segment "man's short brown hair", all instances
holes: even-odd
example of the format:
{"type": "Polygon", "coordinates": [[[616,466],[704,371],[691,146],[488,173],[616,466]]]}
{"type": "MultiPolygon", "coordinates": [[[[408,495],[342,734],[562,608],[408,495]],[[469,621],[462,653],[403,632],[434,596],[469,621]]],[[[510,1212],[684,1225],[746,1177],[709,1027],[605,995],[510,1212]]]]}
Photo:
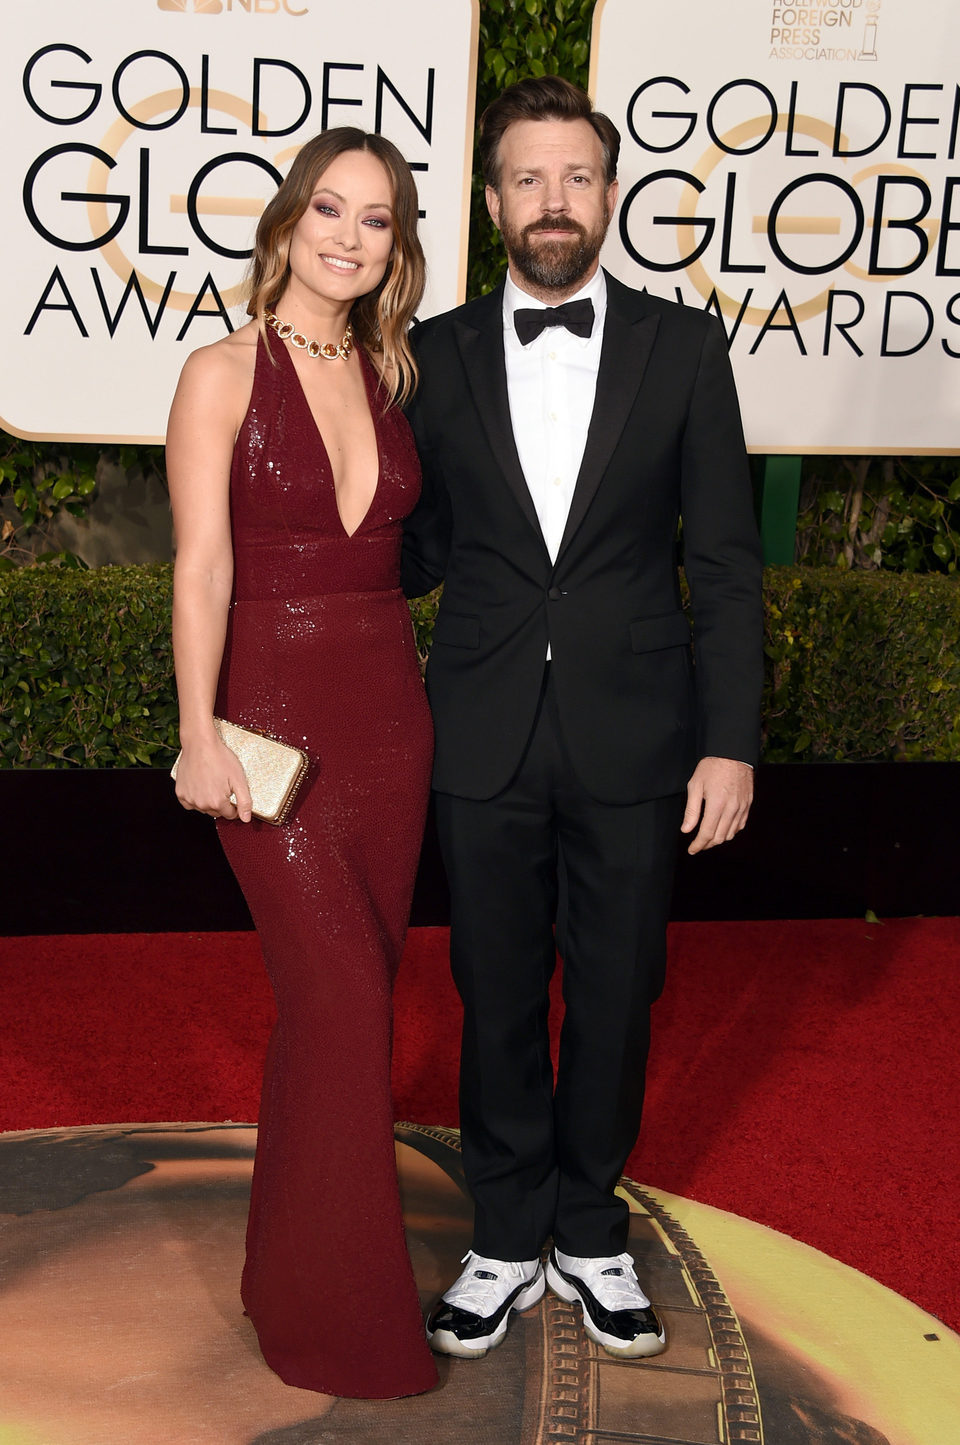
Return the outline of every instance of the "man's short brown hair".
{"type": "Polygon", "coordinates": [[[501,178],[500,141],[507,128],[516,121],[552,119],[586,120],[597,134],[602,146],[605,185],[609,186],[616,178],[620,141],[619,131],[606,115],[594,110],[590,98],[582,88],[560,77],[547,75],[542,77],[528,77],[510,86],[484,110],[479,127],[479,149],[484,183],[499,192],[501,178]]]}

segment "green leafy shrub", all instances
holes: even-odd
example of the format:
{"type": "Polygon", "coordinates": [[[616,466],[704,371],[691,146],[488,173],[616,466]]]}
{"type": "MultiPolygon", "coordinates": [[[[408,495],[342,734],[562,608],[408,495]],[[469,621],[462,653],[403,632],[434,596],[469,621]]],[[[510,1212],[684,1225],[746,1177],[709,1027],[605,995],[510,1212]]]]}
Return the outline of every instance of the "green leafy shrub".
{"type": "Polygon", "coordinates": [[[797,560],[810,564],[899,571],[956,573],[960,556],[960,461],[953,457],[884,458],[815,456],[804,461],[797,535],[797,560]]]}
{"type": "Polygon", "coordinates": [[[70,570],[59,567],[16,568],[0,574],[0,765],[9,767],[118,766],[161,764],[173,758],[177,712],[173,689],[170,641],[171,568],[157,563],[151,566],[70,570]]]}
{"type": "Polygon", "coordinates": [[[960,760],[960,580],[942,575],[898,575],[881,572],[853,572],[830,568],[768,568],[765,580],[767,683],[764,710],[766,761],[833,760],[960,760]]]}
{"type": "Polygon", "coordinates": [[[441,586],[425,596],[408,602],[412,620],[421,670],[425,668],[432,640],[435,620],[442,591],[441,586]]]}
{"type": "Polygon", "coordinates": [[[82,566],[78,559],[69,554],[58,553],[50,547],[49,532],[59,513],[65,511],[76,517],[83,517],[96,490],[96,467],[100,448],[86,445],[20,440],[0,430],[0,569],[46,560],[53,556],[69,565],[82,566]]]}
{"type": "Polygon", "coordinates": [[[0,569],[42,563],[82,568],[87,565],[79,556],[65,549],[56,525],[64,513],[83,521],[98,496],[101,461],[110,461],[126,472],[128,480],[136,478],[155,479],[166,485],[163,447],[124,445],[105,447],[96,444],[21,440],[0,429],[0,569]]]}
{"type": "MultiPolygon", "coordinates": [[[[806,568],[769,568],[765,574],[767,679],[765,705],[765,760],[960,760],[960,581],[941,575],[911,576],[806,568]]],[[[169,644],[171,567],[160,565],[73,571],[53,567],[16,569],[0,574],[0,767],[170,765],[177,747],[176,706],[169,644]]],[[[437,592],[410,604],[420,657],[428,653],[438,598],[437,592]]]]}

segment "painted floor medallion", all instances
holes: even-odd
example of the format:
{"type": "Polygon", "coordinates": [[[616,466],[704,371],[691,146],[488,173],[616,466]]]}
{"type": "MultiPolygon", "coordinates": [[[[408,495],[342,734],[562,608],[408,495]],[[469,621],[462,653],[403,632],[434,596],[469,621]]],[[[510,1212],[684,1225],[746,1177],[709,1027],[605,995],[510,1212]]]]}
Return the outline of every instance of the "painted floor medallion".
{"type": "MultiPolygon", "coordinates": [[[[98,1127],[1,1135],[0,1144],[0,1445],[324,1445],[337,1442],[401,1445],[558,1445],[744,1445],[955,1445],[960,1438],[960,1336],[870,1279],[790,1239],[728,1214],[624,1180],[621,1187],[631,1207],[631,1240],[639,1275],[666,1320],[670,1348],[652,1361],[616,1362],[585,1339],[576,1310],[551,1296],[512,1324],[504,1344],[481,1362],[441,1361],[441,1387],[430,1396],[377,1404],[337,1400],[286,1387],[264,1366],[237,1295],[255,1130],[251,1125],[191,1125],[98,1127]]],[[[453,1130],[397,1125],[397,1149],[409,1243],[425,1309],[456,1274],[469,1242],[469,1204],[464,1190],[457,1135],[453,1130]]]]}

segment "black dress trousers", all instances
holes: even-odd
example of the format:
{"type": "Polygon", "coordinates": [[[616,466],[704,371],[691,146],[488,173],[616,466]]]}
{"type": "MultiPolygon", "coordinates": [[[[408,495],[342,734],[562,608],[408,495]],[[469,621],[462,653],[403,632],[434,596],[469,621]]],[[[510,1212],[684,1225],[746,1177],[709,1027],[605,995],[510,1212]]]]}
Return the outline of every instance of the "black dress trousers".
{"type": "Polygon", "coordinates": [[[476,1205],[474,1250],[509,1261],[533,1259],[551,1234],[562,1251],[583,1256],[614,1255],[626,1249],[628,1210],[613,1190],[639,1131],[649,1039],[649,1008],[663,984],[666,924],[685,796],[674,794],[635,804],[600,804],[584,790],[571,767],[548,665],[537,718],[519,769],[508,787],[488,801],[436,794],[439,836],[451,890],[451,951],[453,975],[464,1005],[460,1098],[462,1140],[466,1177],[476,1205]],[[561,905],[564,1017],[556,1084],[548,1050],[548,989],[556,959],[554,928],[561,905]]]}

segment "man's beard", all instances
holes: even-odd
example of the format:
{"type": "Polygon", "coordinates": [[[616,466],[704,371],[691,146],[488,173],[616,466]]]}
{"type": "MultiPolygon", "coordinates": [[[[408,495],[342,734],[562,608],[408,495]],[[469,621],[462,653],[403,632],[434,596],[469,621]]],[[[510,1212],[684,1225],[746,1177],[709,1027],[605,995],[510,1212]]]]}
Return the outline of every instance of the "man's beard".
{"type": "Polygon", "coordinates": [[[605,206],[603,216],[592,231],[567,217],[545,217],[518,230],[514,228],[501,211],[500,228],[509,260],[518,274],[535,287],[550,290],[568,290],[584,277],[598,257],[609,225],[610,214],[605,206]],[[575,243],[559,240],[536,242],[537,233],[558,230],[570,232],[578,237],[575,243]]]}

